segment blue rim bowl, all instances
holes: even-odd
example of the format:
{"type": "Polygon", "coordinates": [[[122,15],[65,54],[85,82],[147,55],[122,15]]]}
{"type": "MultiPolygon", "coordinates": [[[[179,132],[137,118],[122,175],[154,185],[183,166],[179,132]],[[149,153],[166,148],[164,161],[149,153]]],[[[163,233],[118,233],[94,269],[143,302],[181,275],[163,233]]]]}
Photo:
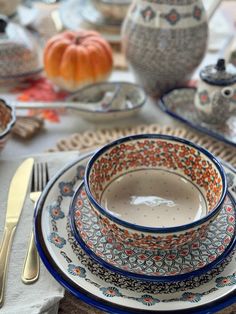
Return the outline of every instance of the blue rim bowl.
{"type": "Polygon", "coordinates": [[[100,217],[104,217],[108,221],[114,224],[122,230],[122,228],[127,229],[130,231],[138,233],[146,233],[155,236],[155,234],[162,234],[163,236],[167,234],[176,234],[186,232],[193,229],[200,228],[205,224],[215,219],[220,211],[222,207],[227,191],[227,185],[226,176],[222,166],[215,156],[205,149],[187,140],[178,137],[156,134],[142,134],[138,135],[134,135],[118,139],[104,146],[96,152],[89,161],[86,168],[84,180],[86,193],[90,203],[100,217]],[[183,144],[188,146],[203,154],[215,167],[218,171],[220,179],[221,179],[222,187],[221,193],[217,203],[206,215],[197,220],[186,224],[169,227],[156,227],[142,226],[121,219],[114,215],[100,204],[98,200],[96,200],[91,189],[90,180],[91,170],[95,162],[103,155],[112,148],[123,143],[126,143],[137,140],[144,140],[146,139],[165,140],[173,142],[177,144],[183,144]]]}

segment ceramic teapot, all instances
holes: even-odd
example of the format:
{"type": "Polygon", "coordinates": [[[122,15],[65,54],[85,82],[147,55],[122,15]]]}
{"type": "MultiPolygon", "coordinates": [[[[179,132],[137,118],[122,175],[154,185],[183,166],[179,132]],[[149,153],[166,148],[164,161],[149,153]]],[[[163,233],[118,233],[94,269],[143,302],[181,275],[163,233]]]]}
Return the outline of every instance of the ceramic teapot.
{"type": "Polygon", "coordinates": [[[231,115],[236,114],[236,68],[231,64],[226,64],[224,59],[219,59],[216,65],[211,65],[207,66],[201,70],[200,75],[200,79],[195,97],[195,105],[199,117],[202,121],[207,123],[216,124],[225,123],[226,121],[231,115]]]}

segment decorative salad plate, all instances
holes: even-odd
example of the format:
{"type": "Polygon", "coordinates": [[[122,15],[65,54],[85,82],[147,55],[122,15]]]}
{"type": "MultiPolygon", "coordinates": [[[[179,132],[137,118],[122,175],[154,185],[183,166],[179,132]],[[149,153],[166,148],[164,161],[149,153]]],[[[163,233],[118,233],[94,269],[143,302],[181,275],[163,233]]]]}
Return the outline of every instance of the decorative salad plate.
{"type": "MultiPolygon", "coordinates": [[[[93,306],[114,313],[160,313],[168,311],[172,313],[213,313],[236,302],[236,254],[232,254],[225,259],[225,264],[215,268],[215,273],[201,275],[189,281],[181,281],[177,283],[159,283],[147,282],[131,279],[111,271],[107,270],[92,259],[83,251],[74,238],[68,221],[69,209],[73,194],[82,181],[89,156],[84,156],[63,169],[52,179],[42,194],[35,212],[35,234],[37,247],[42,260],[55,279],[74,295],[93,306]]],[[[230,191],[236,198],[236,172],[225,166],[229,181],[230,191]]]]}
{"type": "Polygon", "coordinates": [[[71,226],[74,237],[85,252],[103,266],[122,275],[138,279],[167,282],[183,280],[208,271],[220,264],[233,249],[236,241],[235,236],[236,209],[230,193],[224,203],[223,209],[214,222],[211,223],[208,229],[207,234],[200,237],[191,242],[174,249],[165,250],[161,249],[153,249],[151,250],[128,246],[124,243],[117,241],[117,238],[111,233],[104,233],[101,225],[88,200],[84,186],[82,183],[76,192],[72,202],[70,213],[71,226]]]}
{"type": "Polygon", "coordinates": [[[194,100],[196,89],[194,88],[177,88],[167,93],[163,96],[159,102],[160,108],[165,112],[171,116],[177,119],[198,130],[229,144],[236,145],[236,116],[233,116],[227,120],[227,122],[221,125],[208,124],[201,121],[198,117],[196,108],[194,104],[194,100]]]}
{"type": "Polygon", "coordinates": [[[65,27],[66,28],[74,30],[78,30],[79,28],[84,27],[94,29],[94,27],[99,29],[105,39],[112,43],[119,43],[121,39],[119,30],[120,26],[109,24],[105,24],[105,22],[102,18],[100,14],[96,10],[92,8],[90,1],[80,0],[70,0],[62,3],[59,8],[59,11],[62,22],[65,27]],[[117,31],[118,28],[118,33],[117,31]]]}

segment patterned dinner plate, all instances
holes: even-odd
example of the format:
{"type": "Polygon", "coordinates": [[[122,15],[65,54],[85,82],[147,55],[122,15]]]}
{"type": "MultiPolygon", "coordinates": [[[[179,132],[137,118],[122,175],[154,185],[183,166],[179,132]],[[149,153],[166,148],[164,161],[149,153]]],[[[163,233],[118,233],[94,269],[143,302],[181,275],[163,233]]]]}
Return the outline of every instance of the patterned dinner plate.
{"type": "Polygon", "coordinates": [[[193,276],[200,275],[219,265],[232,250],[235,245],[236,226],[235,225],[236,210],[234,202],[230,194],[227,195],[221,212],[216,219],[210,225],[206,234],[196,239],[192,242],[183,245],[176,249],[171,249],[167,250],[159,249],[148,250],[135,247],[131,248],[124,243],[117,241],[115,236],[111,233],[107,233],[106,229],[102,227],[88,200],[86,193],[84,184],[82,183],[75,193],[69,214],[72,232],[75,238],[86,253],[103,266],[120,274],[128,277],[144,280],[168,282],[188,279],[193,276]]]}
{"type": "MultiPolygon", "coordinates": [[[[35,213],[35,235],[37,247],[41,258],[48,270],[60,284],[77,297],[97,308],[114,313],[162,313],[168,311],[172,313],[213,313],[231,304],[236,302],[236,253],[225,259],[225,263],[215,268],[215,272],[207,273],[189,280],[181,281],[177,283],[157,283],[141,281],[124,276],[106,269],[88,256],[77,243],[72,234],[69,222],[69,208],[74,192],[81,183],[84,175],[84,170],[90,155],[83,157],[62,169],[49,183],[38,201],[35,213]]],[[[236,172],[230,168],[225,167],[229,181],[230,191],[236,198],[236,172]]]]}
{"type": "Polygon", "coordinates": [[[218,125],[208,124],[204,123],[198,118],[196,109],[194,104],[194,100],[196,89],[194,88],[177,88],[167,93],[163,96],[159,102],[159,105],[162,110],[171,116],[198,130],[229,144],[236,146],[236,116],[233,116],[227,120],[225,124],[218,125]]]}

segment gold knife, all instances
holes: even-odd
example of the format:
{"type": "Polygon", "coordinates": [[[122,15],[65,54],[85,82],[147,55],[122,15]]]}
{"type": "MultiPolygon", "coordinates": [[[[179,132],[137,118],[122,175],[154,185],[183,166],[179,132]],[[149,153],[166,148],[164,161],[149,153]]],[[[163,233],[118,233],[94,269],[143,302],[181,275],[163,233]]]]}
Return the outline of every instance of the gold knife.
{"type": "Polygon", "coordinates": [[[6,216],[4,231],[3,237],[0,249],[0,307],[2,307],[4,302],[4,296],[6,273],[8,262],[9,254],[15,230],[20,217],[21,212],[23,207],[26,195],[27,195],[28,187],[30,180],[34,162],[34,158],[28,158],[19,166],[14,175],[11,182],[8,194],[8,198],[6,216]]]}

